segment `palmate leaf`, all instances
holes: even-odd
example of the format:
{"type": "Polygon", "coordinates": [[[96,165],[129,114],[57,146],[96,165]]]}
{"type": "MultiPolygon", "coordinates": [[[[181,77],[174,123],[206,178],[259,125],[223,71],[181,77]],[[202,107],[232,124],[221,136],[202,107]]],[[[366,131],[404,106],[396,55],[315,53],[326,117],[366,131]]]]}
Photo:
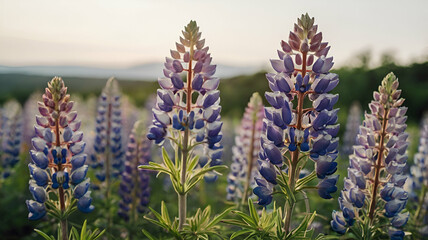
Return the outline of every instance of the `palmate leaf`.
{"type": "Polygon", "coordinates": [[[80,234],[78,231],[74,226],[71,229],[69,240],[95,240],[99,238],[104,234],[106,230],[101,231],[97,228],[93,231],[87,229],[87,220],[85,220],[81,229],[80,234]]]}
{"type": "Polygon", "coordinates": [[[219,226],[217,225],[232,209],[232,207],[227,209],[218,215],[211,218],[211,207],[207,206],[204,210],[198,209],[194,216],[187,219],[188,224],[184,226],[184,230],[180,232],[182,236],[186,239],[213,239],[214,236],[218,238],[223,239],[223,238],[219,232],[219,226]]]}
{"type": "MultiPolygon", "coordinates": [[[[153,219],[146,216],[144,216],[145,219],[158,226],[166,230],[171,234],[179,239],[181,239],[181,237],[178,231],[178,225],[176,221],[172,222],[169,216],[168,210],[164,201],[162,201],[161,206],[161,213],[159,213],[153,209],[149,207],[150,211],[153,213],[156,218],[157,219],[153,219]]],[[[144,231],[143,232],[145,235],[144,231]]]]}
{"type": "Polygon", "coordinates": [[[194,170],[186,173],[188,173],[188,178],[187,176],[186,181],[184,189],[185,189],[184,192],[186,195],[197,183],[203,179],[204,175],[208,172],[220,170],[228,168],[227,167],[223,165],[209,166],[209,163],[207,163],[203,168],[194,170]]]}
{"type": "Polygon", "coordinates": [[[286,196],[287,201],[291,204],[297,203],[296,202],[296,198],[294,194],[294,189],[291,189],[288,182],[288,177],[283,171],[279,170],[280,172],[280,173],[277,177],[277,181],[280,186],[282,191],[286,196]]]}
{"type": "Polygon", "coordinates": [[[277,209],[275,208],[269,213],[264,209],[261,214],[261,216],[258,214],[251,199],[248,199],[249,210],[249,214],[239,211],[232,211],[241,219],[226,219],[221,222],[223,222],[232,225],[238,226],[243,229],[231,235],[231,239],[235,238],[239,236],[246,235],[246,239],[279,239],[275,234],[274,230],[278,225],[276,220],[278,215],[278,210],[281,211],[281,208],[277,209]]]}
{"type": "Polygon", "coordinates": [[[316,171],[312,171],[311,173],[303,178],[299,179],[296,184],[295,191],[297,192],[303,189],[304,186],[313,180],[317,178],[317,176],[316,171]]]}
{"type": "Polygon", "coordinates": [[[291,232],[287,235],[286,239],[311,239],[313,234],[313,232],[312,230],[308,230],[308,228],[313,221],[316,215],[316,212],[315,212],[310,215],[305,216],[305,217],[298,227],[291,232]]]}
{"type": "Polygon", "coordinates": [[[48,240],[55,240],[55,237],[51,235],[52,236],[48,236],[47,234],[40,230],[36,229],[33,230],[36,232],[45,239],[48,240]]]}

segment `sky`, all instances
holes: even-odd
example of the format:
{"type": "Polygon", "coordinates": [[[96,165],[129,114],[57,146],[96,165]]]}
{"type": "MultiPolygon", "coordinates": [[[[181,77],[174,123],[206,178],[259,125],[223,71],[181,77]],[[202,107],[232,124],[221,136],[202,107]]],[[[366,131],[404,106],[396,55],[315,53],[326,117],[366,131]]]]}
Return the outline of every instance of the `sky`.
{"type": "Polygon", "coordinates": [[[162,62],[178,39],[184,26],[191,20],[196,20],[212,54],[214,63],[244,66],[262,66],[268,64],[269,59],[277,57],[276,50],[280,48],[279,41],[288,39],[289,32],[300,15],[307,12],[314,17],[319,31],[323,32],[324,41],[328,41],[331,46],[329,55],[335,57],[336,67],[354,63],[356,55],[363,51],[371,50],[372,55],[375,60],[385,52],[393,54],[400,64],[428,60],[428,1],[359,0],[355,1],[333,0],[329,1],[243,0],[201,0],[197,1],[183,0],[60,0],[0,0],[0,65],[14,66],[37,65],[72,65],[106,67],[125,67],[152,62],[162,62]]]}

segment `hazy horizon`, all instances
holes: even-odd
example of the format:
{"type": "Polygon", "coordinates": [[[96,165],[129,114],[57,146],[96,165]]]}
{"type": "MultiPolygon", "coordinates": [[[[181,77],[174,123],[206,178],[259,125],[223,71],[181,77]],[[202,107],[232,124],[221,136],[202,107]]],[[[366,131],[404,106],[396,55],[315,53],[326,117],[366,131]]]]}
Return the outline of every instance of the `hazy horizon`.
{"type": "Polygon", "coordinates": [[[235,66],[268,66],[270,58],[276,58],[276,50],[280,48],[279,42],[288,38],[288,32],[301,14],[308,12],[323,33],[324,41],[328,41],[332,47],[329,55],[335,57],[336,67],[352,64],[354,56],[371,49],[374,66],[378,63],[381,55],[386,52],[394,56],[399,64],[428,60],[428,32],[423,24],[428,21],[427,7],[428,1],[369,1],[347,2],[336,0],[327,2],[311,1],[283,1],[277,0],[266,2],[237,0],[233,1],[220,0],[215,2],[203,1],[193,2],[189,0],[177,1],[170,0],[160,1],[129,0],[125,1],[106,0],[102,1],[67,1],[50,0],[38,1],[18,0],[12,1],[0,0],[0,65],[8,66],[61,65],[126,68],[147,63],[162,62],[178,39],[184,26],[191,20],[196,20],[212,54],[214,63],[235,66]]]}

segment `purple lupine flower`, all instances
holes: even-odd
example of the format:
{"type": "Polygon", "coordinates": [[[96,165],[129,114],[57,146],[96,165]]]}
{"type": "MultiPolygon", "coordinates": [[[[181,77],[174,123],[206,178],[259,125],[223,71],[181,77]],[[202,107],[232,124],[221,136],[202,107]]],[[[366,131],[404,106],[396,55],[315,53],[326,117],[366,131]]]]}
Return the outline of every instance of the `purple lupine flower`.
{"type": "Polygon", "coordinates": [[[183,38],[180,37],[180,43],[176,43],[176,50],[170,50],[171,58],[167,57],[163,69],[164,76],[158,79],[159,84],[161,88],[157,90],[157,101],[153,111],[153,122],[149,129],[148,138],[161,146],[166,138],[172,136],[178,132],[185,132],[188,128],[190,142],[204,142],[204,152],[210,160],[210,165],[217,165],[221,164],[220,158],[222,149],[220,142],[222,138],[221,130],[222,126],[220,114],[221,108],[219,104],[220,100],[218,88],[220,79],[214,76],[216,69],[216,65],[211,64],[212,58],[208,47],[204,47],[205,43],[205,39],[201,39],[201,34],[195,21],[191,21],[185,28],[183,32],[183,38]],[[182,75],[187,73],[187,82],[182,81],[182,75]],[[192,96],[196,97],[196,101],[192,101],[192,96]]]}
{"type": "Polygon", "coordinates": [[[43,95],[43,102],[38,102],[38,108],[40,115],[36,115],[36,121],[35,130],[36,136],[32,140],[33,150],[29,151],[32,161],[29,165],[31,178],[29,182],[29,189],[34,199],[26,201],[29,212],[29,220],[36,220],[42,218],[48,210],[45,204],[48,200],[54,205],[59,207],[62,212],[67,211],[71,206],[73,198],[77,200],[77,208],[84,213],[91,212],[94,208],[91,204],[91,200],[89,188],[89,180],[86,176],[88,166],[85,164],[87,156],[83,152],[85,144],[82,140],[84,134],[79,130],[80,126],[80,122],[77,118],[77,112],[72,110],[74,102],[70,100],[70,95],[67,94],[67,90],[62,79],[58,77],[54,77],[49,83],[43,95]],[[57,198],[50,198],[48,194],[54,194],[57,198]]]}
{"type": "Polygon", "coordinates": [[[261,97],[258,93],[254,93],[251,98],[246,109],[239,128],[238,130],[238,134],[235,139],[235,145],[232,150],[233,152],[233,161],[230,167],[230,172],[228,176],[227,199],[230,201],[237,201],[242,200],[243,203],[247,202],[247,193],[250,186],[254,185],[253,181],[254,177],[257,173],[257,163],[256,161],[258,153],[260,150],[260,143],[259,139],[261,134],[264,114],[264,108],[261,97]]]}
{"type": "Polygon", "coordinates": [[[150,176],[147,171],[138,170],[138,165],[147,165],[151,158],[151,141],[145,137],[146,125],[144,121],[137,121],[134,125],[134,127],[130,135],[126,153],[125,169],[122,174],[122,179],[120,184],[119,193],[121,197],[118,215],[127,221],[131,218],[135,222],[137,212],[142,213],[145,211],[149,202],[150,188],[149,184],[150,176]]]}
{"type": "Polygon", "coordinates": [[[21,151],[22,133],[22,109],[20,104],[17,101],[13,100],[5,104],[2,110],[2,134],[1,149],[2,151],[1,158],[2,176],[0,177],[6,178],[10,175],[13,168],[19,161],[19,155],[21,151]]]}
{"type": "Polygon", "coordinates": [[[275,72],[266,74],[271,92],[266,92],[265,97],[272,107],[265,108],[265,116],[263,124],[264,129],[261,139],[262,150],[259,155],[260,167],[260,173],[263,178],[258,181],[258,187],[254,189],[254,193],[259,196],[259,204],[264,205],[269,204],[272,199],[271,195],[274,187],[277,183],[277,176],[287,164],[290,185],[294,187],[299,175],[300,168],[296,168],[302,154],[309,154],[310,158],[314,161],[317,175],[321,180],[318,186],[319,195],[324,198],[331,198],[330,194],[336,191],[336,186],[337,177],[330,176],[336,171],[337,165],[336,161],[338,141],[337,135],[339,127],[336,123],[338,109],[333,109],[339,95],[327,93],[335,88],[339,81],[338,75],[328,72],[333,64],[333,57],[326,57],[330,48],[326,42],[322,42],[322,33],[317,33],[317,25],[313,25],[315,20],[307,15],[302,15],[294,26],[294,31],[290,33],[288,42],[281,41],[282,50],[278,50],[279,59],[271,60],[271,64],[275,72]],[[303,109],[303,103],[306,96],[312,103],[312,107],[303,109]]]}
{"type": "Polygon", "coordinates": [[[422,226],[427,226],[428,222],[428,178],[428,115],[423,118],[421,126],[420,134],[420,138],[419,142],[418,151],[414,156],[414,165],[410,167],[411,177],[406,182],[406,186],[407,185],[410,185],[409,190],[411,195],[410,196],[413,200],[416,210],[414,214],[414,223],[420,235],[424,237],[428,237],[428,228],[422,226]],[[409,184],[407,182],[411,182],[409,184]]]}
{"type": "Polygon", "coordinates": [[[333,213],[332,229],[342,234],[358,219],[369,218],[371,223],[379,222],[380,214],[375,212],[383,212],[383,215],[391,220],[390,235],[391,239],[402,239],[405,233],[400,229],[407,221],[408,213],[401,213],[407,203],[408,193],[402,188],[406,178],[403,172],[407,159],[406,150],[408,145],[407,140],[408,134],[404,132],[406,128],[406,107],[401,106],[404,100],[400,98],[401,90],[398,90],[398,81],[394,74],[390,73],[383,80],[378,92],[373,92],[374,99],[369,105],[371,113],[366,113],[364,122],[360,127],[356,142],[353,148],[354,152],[349,157],[350,165],[348,169],[348,176],[345,180],[344,187],[339,198],[339,204],[342,212],[333,213]]]}
{"type": "Polygon", "coordinates": [[[348,156],[353,153],[351,152],[353,151],[352,146],[355,144],[357,135],[358,135],[358,129],[361,124],[362,112],[360,104],[358,102],[354,102],[351,107],[348,115],[346,124],[345,131],[343,138],[343,145],[340,152],[342,156],[348,156]]]}
{"type": "Polygon", "coordinates": [[[107,82],[98,101],[96,121],[95,127],[96,133],[93,145],[95,153],[91,157],[92,167],[96,169],[96,176],[99,181],[103,182],[107,179],[107,187],[110,183],[110,179],[119,176],[124,167],[124,156],[122,130],[122,119],[121,96],[117,80],[111,77],[107,82]]]}

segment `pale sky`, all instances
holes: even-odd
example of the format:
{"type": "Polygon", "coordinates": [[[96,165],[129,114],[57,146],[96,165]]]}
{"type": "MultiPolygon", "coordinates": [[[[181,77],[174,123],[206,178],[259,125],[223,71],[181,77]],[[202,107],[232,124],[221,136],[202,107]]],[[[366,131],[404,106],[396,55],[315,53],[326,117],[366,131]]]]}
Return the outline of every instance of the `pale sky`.
{"type": "Polygon", "coordinates": [[[106,67],[110,66],[125,67],[143,63],[162,61],[179,37],[184,26],[191,20],[196,20],[212,54],[214,63],[237,65],[267,65],[270,58],[276,58],[276,50],[280,48],[279,41],[288,39],[288,34],[299,15],[307,12],[314,17],[326,41],[332,46],[329,54],[335,57],[336,66],[346,65],[360,51],[370,49],[375,59],[385,52],[392,51],[398,60],[404,64],[428,59],[428,1],[420,0],[395,1],[391,0],[366,0],[356,1],[336,0],[332,1],[238,0],[193,1],[187,0],[98,0],[0,0],[0,65],[16,66],[29,65],[81,65],[106,67]]]}

